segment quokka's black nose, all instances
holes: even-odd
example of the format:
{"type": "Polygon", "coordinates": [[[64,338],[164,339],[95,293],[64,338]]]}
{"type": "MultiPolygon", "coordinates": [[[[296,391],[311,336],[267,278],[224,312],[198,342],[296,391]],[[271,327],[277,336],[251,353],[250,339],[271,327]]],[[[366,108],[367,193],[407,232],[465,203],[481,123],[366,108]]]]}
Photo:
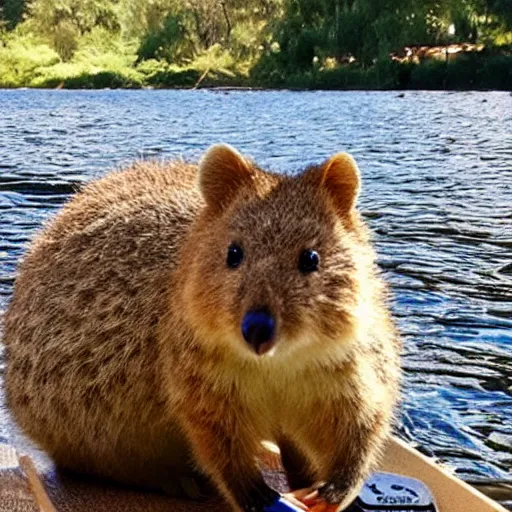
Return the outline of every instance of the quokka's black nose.
{"type": "Polygon", "coordinates": [[[244,339],[252,346],[258,354],[262,354],[271,348],[275,330],[275,322],[274,318],[267,309],[257,309],[247,312],[243,319],[241,328],[244,339]]]}

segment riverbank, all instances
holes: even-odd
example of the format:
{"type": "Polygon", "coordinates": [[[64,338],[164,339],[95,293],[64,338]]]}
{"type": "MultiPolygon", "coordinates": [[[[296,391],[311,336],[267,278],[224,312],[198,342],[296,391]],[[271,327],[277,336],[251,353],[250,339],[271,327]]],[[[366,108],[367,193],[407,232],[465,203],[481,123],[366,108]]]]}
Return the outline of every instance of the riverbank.
{"type": "Polygon", "coordinates": [[[0,46],[0,88],[63,88],[67,89],[138,88],[190,88],[229,87],[308,90],[483,90],[512,90],[512,53],[489,50],[464,54],[452,60],[433,59],[416,62],[399,61],[388,58],[375,61],[373,65],[363,66],[356,63],[314,67],[301,71],[285,69],[280,61],[270,56],[259,61],[251,67],[236,65],[223,55],[213,53],[207,58],[195,61],[186,66],[178,66],[154,59],[138,62],[135,53],[116,51],[116,47],[104,53],[81,52],[68,62],[62,62],[58,55],[48,46],[40,45],[35,48],[0,46]]]}
{"type": "Polygon", "coordinates": [[[260,0],[210,2],[166,0],[99,0],[79,2],[71,0],[6,0],[0,8],[0,87],[63,88],[184,88],[226,86],[301,89],[367,89],[376,90],[413,89],[512,90],[512,15],[504,2],[483,3],[476,0],[444,2],[421,0],[409,3],[396,0],[378,3],[362,0],[357,2],[260,0]]]}

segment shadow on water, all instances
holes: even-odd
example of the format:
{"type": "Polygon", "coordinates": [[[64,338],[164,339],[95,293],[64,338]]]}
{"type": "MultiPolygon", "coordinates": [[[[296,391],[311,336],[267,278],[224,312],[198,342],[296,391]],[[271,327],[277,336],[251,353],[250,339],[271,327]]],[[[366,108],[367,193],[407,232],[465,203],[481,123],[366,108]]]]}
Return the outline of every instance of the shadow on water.
{"type": "Polygon", "coordinates": [[[290,172],[344,149],[354,153],[365,179],[360,206],[373,231],[381,269],[394,291],[394,312],[405,341],[404,366],[405,378],[399,434],[454,467],[465,478],[485,477],[506,478],[512,470],[512,115],[512,96],[502,93],[442,93],[408,92],[397,103],[392,93],[342,92],[233,92],[221,95],[205,91],[0,91],[0,310],[5,308],[12,289],[16,263],[37,229],[83,182],[139,158],[197,157],[210,143],[229,142],[271,169],[290,172]]]}

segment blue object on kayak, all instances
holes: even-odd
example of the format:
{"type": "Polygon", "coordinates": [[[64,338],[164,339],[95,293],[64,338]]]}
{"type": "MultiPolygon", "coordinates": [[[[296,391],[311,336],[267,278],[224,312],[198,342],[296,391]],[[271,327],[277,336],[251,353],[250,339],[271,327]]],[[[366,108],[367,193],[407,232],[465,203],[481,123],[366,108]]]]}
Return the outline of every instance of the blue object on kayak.
{"type": "Polygon", "coordinates": [[[430,491],[426,485],[416,479],[400,475],[383,472],[376,472],[368,478],[358,497],[345,512],[375,512],[379,511],[384,512],[413,512],[417,511],[428,512],[437,512],[435,501],[430,491]]]}
{"type": "Polygon", "coordinates": [[[264,512],[304,512],[303,510],[297,507],[282,497],[278,497],[272,504],[264,508],[264,512]]]}
{"type": "MultiPolygon", "coordinates": [[[[426,485],[416,479],[400,475],[383,472],[374,472],[367,480],[356,500],[345,510],[348,512],[437,512],[435,501],[430,491],[426,485]]],[[[264,512],[305,512],[297,507],[282,497],[278,497],[272,504],[264,508],[264,512]]]]}

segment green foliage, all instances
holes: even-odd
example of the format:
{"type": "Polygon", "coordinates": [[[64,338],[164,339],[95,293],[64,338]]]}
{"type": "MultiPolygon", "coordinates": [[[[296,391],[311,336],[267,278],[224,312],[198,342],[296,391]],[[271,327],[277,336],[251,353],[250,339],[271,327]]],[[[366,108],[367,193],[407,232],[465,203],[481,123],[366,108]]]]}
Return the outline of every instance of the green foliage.
{"type": "Polygon", "coordinates": [[[201,74],[198,70],[190,69],[183,70],[176,66],[171,65],[165,62],[152,59],[141,62],[137,67],[137,71],[144,77],[145,84],[155,87],[166,87],[187,86],[191,87],[195,85],[200,78],[201,74]]]}
{"type": "Polygon", "coordinates": [[[41,73],[41,70],[56,64],[59,60],[58,55],[48,45],[33,37],[5,33],[0,35],[0,85],[3,87],[16,87],[30,85],[31,81],[41,73]]]}
{"type": "Polygon", "coordinates": [[[427,89],[431,90],[444,89],[445,87],[446,73],[446,64],[441,61],[432,60],[415,67],[412,71],[409,84],[411,89],[427,89]]]}
{"type": "Polygon", "coordinates": [[[478,71],[478,83],[481,88],[495,89],[508,90],[512,90],[512,55],[498,55],[485,59],[478,71]]]}
{"type": "Polygon", "coordinates": [[[148,31],[142,39],[138,51],[138,56],[139,60],[152,59],[164,60],[168,62],[182,63],[191,59],[194,54],[194,46],[187,33],[182,15],[168,15],[163,21],[162,26],[152,31],[148,31]]]}
{"type": "Polygon", "coordinates": [[[120,28],[115,15],[115,0],[33,0],[28,7],[29,16],[25,24],[26,30],[30,32],[46,38],[52,47],[61,57],[65,61],[69,61],[78,47],[78,41],[79,37],[88,33],[97,28],[104,28],[111,33],[117,32],[120,28]]]}
{"type": "Polygon", "coordinates": [[[4,0],[0,14],[0,27],[7,31],[0,35],[0,83],[6,86],[127,87],[151,86],[156,87],[227,85],[248,85],[336,88],[462,88],[467,87],[512,88],[510,50],[462,56],[450,62],[426,61],[419,65],[400,63],[390,60],[390,53],[412,45],[432,45],[459,42],[484,42],[488,48],[498,45],[512,45],[512,0],[369,0],[186,0],[33,0],[4,0]]]}
{"type": "MultiPolygon", "coordinates": [[[[63,79],[61,85],[67,88],[74,89],[90,89],[113,88],[137,88],[141,86],[140,81],[133,79],[125,74],[113,71],[102,71],[95,73],[83,73],[77,76],[71,76],[63,79]]],[[[48,81],[43,85],[47,86],[52,82],[48,81]]]]}
{"type": "Polygon", "coordinates": [[[78,30],[69,20],[61,20],[52,32],[50,39],[52,46],[59,55],[63,61],[69,61],[78,47],[78,30]]]}
{"type": "Polygon", "coordinates": [[[93,28],[102,27],[112,32],[116,32],[120,29],[116,14],[116,0],[32,0],[28,7],[29,16],[27,22],[32,30],[42,35],[54,33],[60,23],[66,22],[73,26],[80,35],[90,32],[93,28]]]}
{"type": "Polygon", "coordinates": [[[7,28],[11,30],[21,21],[25,8],[25,0],[4,0],[0,6],[0,23],[3,17],[4,21],[5,20],[7,28]]]}
{"type": "Polygon", "coordinates": [[[261,58],[255,64],[250,71],[249,77],[254,83],[261,84],[267,87],[279,87],[286,84],[287,77],[289,74],[286,69],[280,52],[275,52],[269,51],[261,58]]]}
{"type": "Polygon", "coordinates": [[[296,39],[290,40],[288,41],[287,58],[294,63],[295,69],[302,70],[310,69],[313,65],[313,60],[315,56],[315,48],[317,45],[319,38],[317,32],[313,30],[303,30],[298,35],[296,39]]]}
{"type": "Polygon", "coordinates": [[[230,70],[234,68],[235,64],[234,60],[229,51],[224,49],[220,44],[216,44],[196,57],[192,64],[193,68],[203,72],[213,70],[221,71],[226,74],[230,74],[230,70]]]}

